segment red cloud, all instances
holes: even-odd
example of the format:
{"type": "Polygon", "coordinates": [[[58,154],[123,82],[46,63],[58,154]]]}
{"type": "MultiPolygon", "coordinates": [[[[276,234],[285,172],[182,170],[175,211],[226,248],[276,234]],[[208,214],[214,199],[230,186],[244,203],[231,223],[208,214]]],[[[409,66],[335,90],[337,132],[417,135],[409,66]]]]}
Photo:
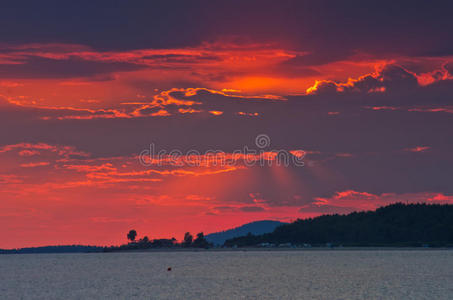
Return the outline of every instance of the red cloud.
{"type": "Polygon", "coordinates": [[[351,211],[373,210],[379,207],[398,202],[409,203],[419,203],[423,202],[432,203],[446,203],[453,204],[453,196],[449,196],[439,193],[410,193],[406,194],[384,193],[379,195],[351,190],[345,190],[347,191],[338,192],[329,198],[319,197],[314,200],[313,205],[320,207],[345,208],[351,211]]]}
{"type": "Polygon", "coordinates": [[[417,147],[409,148],[405,149],[405,151],[414,152],[424,152],[430,149],[432,147],[426,146],[415,146],[417,147]]]}
{"type": "Polygon", "coordinates": [[[26,163],[19,165],[22,167],[28,168],[35,167],[47,166],[51,164],[48,162],[33,162],[31,163],[26,163]]]}

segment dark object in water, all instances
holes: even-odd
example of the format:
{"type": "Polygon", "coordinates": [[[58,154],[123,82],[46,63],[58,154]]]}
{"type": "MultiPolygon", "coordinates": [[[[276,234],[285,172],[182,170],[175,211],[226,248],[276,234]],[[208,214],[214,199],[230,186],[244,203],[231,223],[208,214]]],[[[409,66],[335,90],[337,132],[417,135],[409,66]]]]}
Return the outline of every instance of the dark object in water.
{"type": "Polygon", "coordinates": [[[173,268],[169,267],[168,266],[167,271],[171,271],[172,269],[173,268]]]}

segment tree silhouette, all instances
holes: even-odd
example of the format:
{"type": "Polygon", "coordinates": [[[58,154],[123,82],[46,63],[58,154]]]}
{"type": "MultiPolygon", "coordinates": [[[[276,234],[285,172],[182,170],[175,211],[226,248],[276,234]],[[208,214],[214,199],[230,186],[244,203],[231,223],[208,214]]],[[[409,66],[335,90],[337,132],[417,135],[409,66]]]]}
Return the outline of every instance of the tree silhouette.
{"type": "Polygon", "coordinates": [[[137,235],[137,234],[136,230],[132,230],[134,229],[130,230],[128,234],[127,233],[127,237],[131,242],[135,241],[135,239],[137,235]]]}
{"type": "Polygon", "coordinates": [[[183,243],[184,247],[190,247],[192,245],[193,237],[190,233],[191,232],[186,232],[184,236],[184,240],[183,243]]]}
{"type": "Polygon", "coordinates": [[[291,243],[297,245],[302,245],[307,243],[315,245],[323,245],[330,244],[348,246],[420,246],[424,245],[435,246],[448,246],[453,245],[453,205],[425,204],[411,204],[396,203],[378,209],[374,211],[354,212],[344,215],[323,215],[318,217],[298,220],[290,224],[279,226],[271,233],[238,237],[225,241],[225,246],[236,246],[241,247],[258,245],[263,243],[280,244],[291,243]]]}
{"type": "Polygon", "coordinates": [[[143,249],[150,248],[152,246],[151,242],[148,237],[149,236],[144,236],[143,238],[138,241],[138,245],[137,245],[138,247],[143,249]]]}
{"type": "Polygon", "coordinates": [[[197,234],[197,238],[194,240],[193,245],[194,247],[205,248],[209,247],[209,243],[208,242],[205,238],[203,232],[201,232],[197,234]]]}

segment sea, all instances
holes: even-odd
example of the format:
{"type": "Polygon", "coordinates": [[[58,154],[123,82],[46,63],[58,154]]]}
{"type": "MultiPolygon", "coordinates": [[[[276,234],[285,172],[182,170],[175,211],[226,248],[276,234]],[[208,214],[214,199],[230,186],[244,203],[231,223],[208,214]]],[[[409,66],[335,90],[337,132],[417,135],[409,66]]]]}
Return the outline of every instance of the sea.
{"type": "Polygon", "coordinates": [[[58,254],[24,254],[0,255],[0,299],[349,299],[453,299],[453,250],[380,250],[311,250],[289,251],[250,251],[144,252],[58,254]]]}

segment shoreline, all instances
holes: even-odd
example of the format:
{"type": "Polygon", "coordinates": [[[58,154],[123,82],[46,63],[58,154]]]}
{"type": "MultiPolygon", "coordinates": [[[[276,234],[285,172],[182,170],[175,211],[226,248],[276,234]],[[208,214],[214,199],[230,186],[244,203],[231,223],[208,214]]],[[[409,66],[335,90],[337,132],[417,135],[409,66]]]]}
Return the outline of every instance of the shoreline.
{"type": "Polygon", "coordinates": [[[316,247],[298,248],[286,247],[264,248],[253,247],[235,248],[211,248],[207,249],[201,248],[165,248],[143,249],[117,250],[106,251],[66,252],[30,252],[16,253],[12,252],[6,253],[0,253],[0,255],[31,254],[88,254],[99,253],[103,254],[116,253],[167,253],[190,252],[209,252],[213,253],[220,252],[306,252],[351,251],[446,251],[444,250],[453,251],[453,247],[374,247],[365,247],[316,247]]]}
{"type": "Polygon", "coordinates": [[[453,250],[453,248],[449,247],[431,247],[433,248],[425,247],[334,247],[330,248],[326,247],[297,248],[284,247],[278,248],[260,248],[248,247],[246,248],[228,248],[192,249],[174,249],[170,248],[164,249],[165,248],[155,249],[143,249],[123,250],[100,252],[103,253],[110,253],[149,252],[219,252],[287,252],[310,251],[382,251],[415,251],[419,250],[423,251],[440,250],[453,250]]]}

